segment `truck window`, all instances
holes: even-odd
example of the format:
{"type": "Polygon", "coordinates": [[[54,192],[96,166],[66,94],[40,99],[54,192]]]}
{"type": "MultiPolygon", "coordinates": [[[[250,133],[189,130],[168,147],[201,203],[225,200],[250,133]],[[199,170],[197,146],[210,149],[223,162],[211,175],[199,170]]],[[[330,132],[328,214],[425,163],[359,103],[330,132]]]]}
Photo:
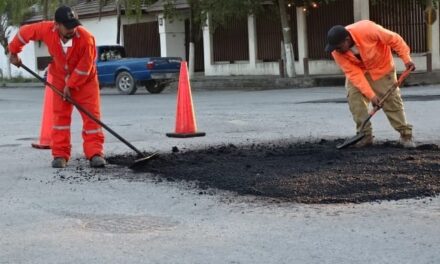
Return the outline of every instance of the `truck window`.
{"type": "Polygon", "coordinates": [[[108,47],[101,49],[100,60],[103,61],[108,61],[117,60],[121,59],[125,57],[125,52],[123,47],[108,47]]]}

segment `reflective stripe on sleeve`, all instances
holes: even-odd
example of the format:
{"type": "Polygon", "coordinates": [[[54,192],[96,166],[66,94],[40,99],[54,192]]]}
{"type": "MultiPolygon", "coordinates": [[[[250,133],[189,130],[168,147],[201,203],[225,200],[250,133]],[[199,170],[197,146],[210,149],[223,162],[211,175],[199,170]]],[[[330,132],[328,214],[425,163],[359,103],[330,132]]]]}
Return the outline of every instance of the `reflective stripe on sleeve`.
{"type": "Polygon", "coordinates": [[[77,69],[75,69],[75,72],[80,75],[88,76],[89,74],[89,73],[85,71],[81,71],[77,69]]]}
{"type": "Polygon", "coordinates": [[[19,31],[17,34],[17,36],[21,43],[25,45],[26,43],[27,45],[27,43],[21,35],[19,31]]]}

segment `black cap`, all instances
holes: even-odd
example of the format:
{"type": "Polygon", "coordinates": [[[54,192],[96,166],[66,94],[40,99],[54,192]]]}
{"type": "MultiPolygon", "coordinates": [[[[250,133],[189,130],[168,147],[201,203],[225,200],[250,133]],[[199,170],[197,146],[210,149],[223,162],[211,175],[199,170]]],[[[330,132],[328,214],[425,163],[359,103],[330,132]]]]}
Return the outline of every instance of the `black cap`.
{"type": "Polygon", "coordinates": [[[81,25],[77,15],[70,7],[66,6],[60,6],[55,12],[55,21],[64,25],[67,29],[71,29],[81,25]]]}
{"type": "Polygon", "coordinates": [[[339,44],[345,40],[345,39],[349,34],[349,33],[344,26],[340,25],[336,25],[331,28],[328,32],[327,37],[327,44],[325,48],[326,53],[327,52],[331,52],[336,49],[339,44]]]}

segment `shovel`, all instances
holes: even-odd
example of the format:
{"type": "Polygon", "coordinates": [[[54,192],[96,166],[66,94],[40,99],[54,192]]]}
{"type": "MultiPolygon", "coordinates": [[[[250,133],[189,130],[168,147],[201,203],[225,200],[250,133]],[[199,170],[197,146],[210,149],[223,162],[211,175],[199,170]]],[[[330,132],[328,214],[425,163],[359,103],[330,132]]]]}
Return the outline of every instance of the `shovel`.
{"type": "Polygon", "coordinates": [[[134,161],[135,162],[128,167],[134,168],[142,165],[146,163],[151,159],[157,155],[157,153],[153,153],[152,155],[146,156],[145,154],[135,147],[125,139],[114,131],[100,120],[87,110],[80,105],[73,99],[69,96],[64,96],[64,94],[60,91],[52,84],[43,79],[43,78],[23,64],[19,65],[21,67],[53,90],[57,94],[66,100],[77,108],[81,112],[85,114],[94,121],[101,126],[118,139],[130,148],[137,153],[139,158],[134,161]]]}
{"type": "Polygon", "coordinates": [[[398,80],[398,82],[393,85],[384,95],[381,99],[379,103],[379,106],[375,106],[369,114],[369,115],[362,123],[356,136],[353,137],[348,139],[344,142],[343,143],[336,146],[337,149],[342,149],[352,145],[356,143],[366,136],[364,135],[367,135],[363,131],[364,128],[369,121],[375,114],[377,112],[381,109],[383,104],[385,101],[396,88],[401,86],[403,82],[408,76],[413,69],[408,69],[403,72],[398,80]]]}

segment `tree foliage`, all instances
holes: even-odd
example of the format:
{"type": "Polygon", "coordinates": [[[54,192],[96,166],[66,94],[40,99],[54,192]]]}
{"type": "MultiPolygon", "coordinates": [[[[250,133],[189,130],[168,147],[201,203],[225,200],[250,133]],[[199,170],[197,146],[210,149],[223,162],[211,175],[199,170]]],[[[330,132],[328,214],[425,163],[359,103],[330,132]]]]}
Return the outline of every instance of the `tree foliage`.
{"type": "MultiPolygon", "coordinates": [[[[267,0],[221,0],[223,1],[215,0],[187,0],[193,15],[194,23],[203,24],[206,20],[208,14],[209,14],[212,25],[224,24],[232,18],[243,18],[252,13],[254,13],[262,9],[262,3],[267,0]]],[[[175,0],[163,0],[165,9],[165,17],[169,19],[173,19],[178,16],[175,7],[175,0]]]]}
{"type": "Polygon", "coordinates": [[[0,43],[4,49],[6,55],[8,52],[8,42],[11,32],[13,26],[19,24],[30,14],[32,10],[30,9],[35,3],[35,1],[29,0],[23,0],[19,1],[15,0],[2,0],[0,3],[0,43]]]}

